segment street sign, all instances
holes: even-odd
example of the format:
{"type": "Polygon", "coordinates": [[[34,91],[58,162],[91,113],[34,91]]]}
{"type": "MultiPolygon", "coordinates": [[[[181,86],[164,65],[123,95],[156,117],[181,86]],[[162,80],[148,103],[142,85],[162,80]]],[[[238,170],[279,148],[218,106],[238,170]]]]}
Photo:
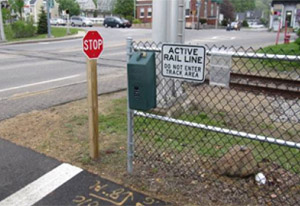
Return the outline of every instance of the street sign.
{"type": "Polygon", "coordinates": [[[82,42],[83,44],[83,51],[87,58],[87,74],[88,96],[88,107],[89,131],[90,153],[90,157],[96,160],[99,156],[99,147],[98,116],[98,99],[97,66],[97,60],[102,52],[103,50],[103,39],[101,35],[96,31],[88,31],[84,37],[82,42]]]}
{"type": "Polygon", "coordinates": [[[91,59],[98,59],[103,50],[103,40],[102,36],[97,32],[99,31],[88,31],[86,35],[84,36],[83,41],[83,51],[88,58],[91,59]]]}
{"type": "Polygon", "coordinates": [[[205,47],[201,46],[186,45],[168,44],[164,44],[162,47],[162,75],[165,77],[176,78],[200,82],[204,82],[205,78],[205,53],[206,55],[205,47]]]}

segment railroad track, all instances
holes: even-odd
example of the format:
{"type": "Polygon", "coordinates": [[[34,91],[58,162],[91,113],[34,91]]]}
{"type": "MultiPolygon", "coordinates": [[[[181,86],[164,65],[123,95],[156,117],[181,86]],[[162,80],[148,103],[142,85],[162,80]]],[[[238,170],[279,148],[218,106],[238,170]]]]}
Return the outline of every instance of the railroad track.
{"type": "MultiPolygon", "coordinates": [[[[300,81],[294,80],[276,78],[270,77],[266,77],[254,75],[234,73],[231,73],[230,80],[230,88],[235,88],[233,89],[252,92],[263,93],[273,95],[279,95],[284,97],[288,99],[292,99],[299,98],[300,100],[300,81]]],[[[205,84],[209,84],[209,79],[205,79],[205,84]]],[[[201,85],[199,84],[195,84],[195,86],[201,85]]]]}
{"type": "Polygon", "coordinates": [[[270,77],[266,77],[254,75],[244,74],[235,73],[231,73],[231,78],[230,85],[231,87],[240,88],[244,90],[248,90],[261,92],[268,93],[270,94],[283,96],[287,98],[300,98],[300,81],[287,79],[283,79],[270,77]]]}

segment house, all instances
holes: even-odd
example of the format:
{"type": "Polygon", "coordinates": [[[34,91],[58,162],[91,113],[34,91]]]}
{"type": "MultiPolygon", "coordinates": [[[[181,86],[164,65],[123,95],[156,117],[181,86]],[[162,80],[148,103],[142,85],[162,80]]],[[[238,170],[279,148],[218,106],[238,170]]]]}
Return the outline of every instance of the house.
{"type": "Polygon", "coordinates": [[[270,23],[269,28],[274,30],[275,32],[279,28],[281,29],[285,27],[285,25],[290,28],[299,28],[300,16],[300,0],[273,0],[271,3],[271,8],[270,23]]]}
{"type": "MultiPolygon", "coordinates": [[[[186,0],[185,3],[185,13],[186,23],[187,27],[189,27],[194,23],[200,21],[200,19],[203,19],[206,23],[211,25],[215,25],[219,11],[219,6],[221,2],[222,4],[222,0],[186,0]]],[[[142,20],[140,21],[144,23],[148,23],[152,22],[152,0],[136,0],[136,18],[142,20]]]]}
{"type": "Polygon", "coordinates": [[[93,17],[93,14],[96,9],[97,9],[95,3],[94,4],[93,0],[76,0],[76,2],[78,2],[81,11],[83,16],[92,17],[93,17]]]}
{"type": "MultiPolygon", "coordinates": [[[[39,16],[41,12],[41,8],[43,5],[45,12],[47,8],[46,2],[48,1],[42,0],[30,0],[25,2],[24,3],[24,11],[26,18],[32,17],[34,22],[37,23],[39,19],[39,16]]],[[[53,5],[50,9],[50,18],[55,18],[59,17],[58,3],[54,0],[53,1],[53,5]]]]}
{"type": "Polygon", "coordinates": [[[248,11],[244,12],[236,13],[236,20],[241,22],[245,20],[249,23],[260,23],[260,18],[261,20],[264,16],[264,15],[263,11],[259,10],[251,10],[253,11],[248,11]]]}

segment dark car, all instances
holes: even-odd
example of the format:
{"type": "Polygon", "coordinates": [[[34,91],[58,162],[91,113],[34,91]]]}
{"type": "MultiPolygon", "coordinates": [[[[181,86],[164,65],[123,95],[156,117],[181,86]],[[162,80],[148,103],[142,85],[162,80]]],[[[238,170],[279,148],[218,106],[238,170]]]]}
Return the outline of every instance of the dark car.
{"type": "Polygon", "coordinates": [[[113,27],[111,28],[115,27],[120,28],[120,27],[125,28],[126,26],[124,22],[118,17],[117,17],[109,16],[111,17],[106,17],[104,20],[103,24],[106,28],[109,27],[113,27]]]}
{"type": "Polygon", "coordinates": [[[130,28],[132,25],[130,21],[126,19],[122,18],[121,19],[125,25],[125,27],[130,28]]]}

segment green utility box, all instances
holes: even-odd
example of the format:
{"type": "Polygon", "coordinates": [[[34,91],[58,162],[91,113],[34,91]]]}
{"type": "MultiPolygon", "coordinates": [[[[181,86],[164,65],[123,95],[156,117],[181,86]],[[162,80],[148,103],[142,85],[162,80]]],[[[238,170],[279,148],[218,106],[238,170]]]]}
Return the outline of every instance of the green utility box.
{"type": "Polygon", "coordinates": [[[155,52],[135,52],[131,57],[127,65],[127,72],[128,76],[129,108],[131,109],[145,111],[156,107],[156,83],[155,60],[155,52]]]}

